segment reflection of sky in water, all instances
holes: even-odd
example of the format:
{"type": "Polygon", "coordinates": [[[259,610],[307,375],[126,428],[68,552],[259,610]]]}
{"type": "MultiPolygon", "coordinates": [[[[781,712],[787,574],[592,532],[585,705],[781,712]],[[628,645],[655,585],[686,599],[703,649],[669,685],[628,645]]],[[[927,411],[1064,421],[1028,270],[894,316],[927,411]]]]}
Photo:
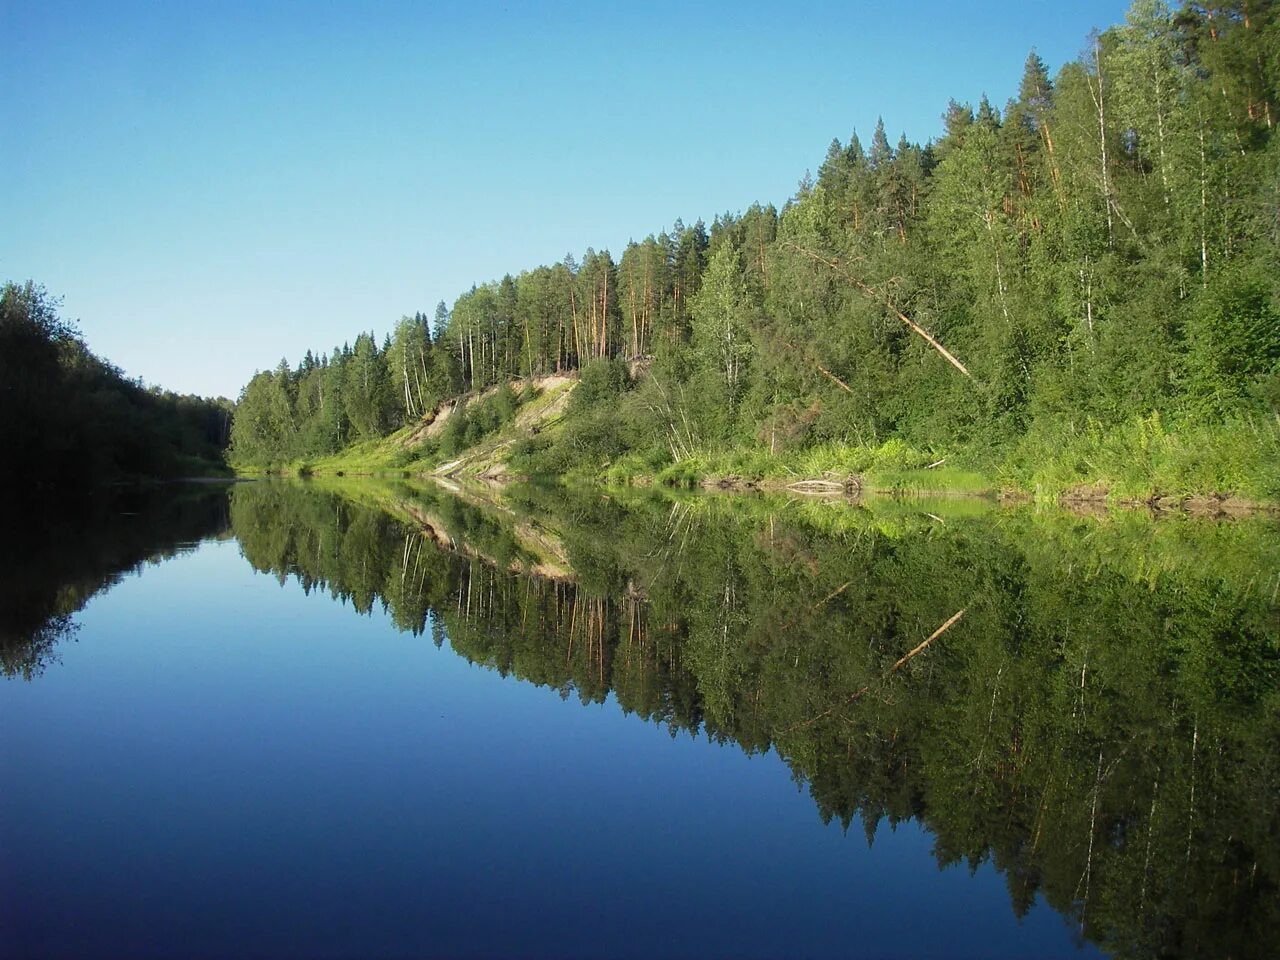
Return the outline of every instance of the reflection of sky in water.
{"type": "Polygon", "coordinates": [[[775,754],[754,757],[623,715],[615,702],[584,707],[575,699],[471,665],[424,637],[398,633],[378,609],[372,617],[252,570],[227,541],[146,570],[88,604],[78,642],[61,646],[62,664],[35,682],[0,684],[7,740],[0,797],[0,868],[4,889],[0,951],[165,953],[338,955],[749,956],[1080,956],[1066,921],[1042,904],[1020,923],[1011,911],[1004,879],[992,867],[936,869],[929,836],[913,823],[881,828],[869,851],[861,827],[822,826],[812,801],[775,754]]]}

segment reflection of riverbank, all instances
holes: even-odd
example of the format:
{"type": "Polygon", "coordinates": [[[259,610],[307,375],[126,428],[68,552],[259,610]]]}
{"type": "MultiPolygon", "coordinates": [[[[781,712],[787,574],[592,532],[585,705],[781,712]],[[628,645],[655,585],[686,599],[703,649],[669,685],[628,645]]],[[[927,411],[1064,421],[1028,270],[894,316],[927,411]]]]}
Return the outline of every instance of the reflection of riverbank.
{"type": "Polygon", "coordinates": [[[737,497],[631,490],[595,492],[522,486],[461,497],[433,485],[354,483],[342,486],[267,484],[233,490],[233,520],[245,554],[257,567],[323,587],[362,610],[381,600],[401,629],[433,632],[467,660],[594,704],[613,697],[625,710],[668,727],[734,743],[748,753],[776,749],[808,789],[822,817],[865,826],[919,817],[936,836],[940,864],[993,860],[1005,874],[1016,911],[1042,896],[1107,949],[1135,957],[1230,941],[1239,956],[1275,933],[1277,921],[1267,904],[1280,873],[1271,803],[1280,766],[1280,665],[1275,644],[1280,537],[1264,517],[1222,524],[1183,515],[1158,519],[1132,510],[1091,517],[1051,508],[998,508],[988,503],[878,499],[849,504],[762,494],[737,497]],[[538,569],[549,543],[565,576],[538,569]]]}
{"type": "Polygon", "coordinates": [[[149,484],[98,490],[91,496],[59,499],[56,505],[23,506],[10,511],[6,549],[0,553],[0,670],[7,676],[36,677],[56,660],[56,646],[75,635],[73,617],[92,596],[116,584],[122,575],[181,551],[206,538],[227,532],[230,524],[225,490],[203,485],[186,486],[149,484]]]}

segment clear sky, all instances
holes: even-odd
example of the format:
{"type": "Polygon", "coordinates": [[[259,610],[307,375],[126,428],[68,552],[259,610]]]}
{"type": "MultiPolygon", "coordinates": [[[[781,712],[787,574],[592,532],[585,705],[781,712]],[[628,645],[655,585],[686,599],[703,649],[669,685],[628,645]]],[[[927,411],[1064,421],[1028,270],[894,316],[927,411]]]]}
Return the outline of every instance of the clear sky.
{"type": "Polygon", "coordinates": [[[939,134],[947,99],[1005,101],[1016,89],[1025,55],[1034,46],[1053,71],[1084,48],[1088,32],[1122,20],[1123,0],[901,0],[897,2],[544,4],[327,2],[107,3],[0,0],[0,279],[34,279],[64,298],[64,316],[78,320],[90,347],[134,375],[179,391],[234,396],[253,371],[352,339],[362,328],[384,333],[401,315],[451,300],[470,286],[593,247],[620,253],[628,239],[759,202],[785,202],[807,169],[816,170],[831,139],[857,129],[866,143],[880,114],[891,134],[923,142],[939,134]]]}

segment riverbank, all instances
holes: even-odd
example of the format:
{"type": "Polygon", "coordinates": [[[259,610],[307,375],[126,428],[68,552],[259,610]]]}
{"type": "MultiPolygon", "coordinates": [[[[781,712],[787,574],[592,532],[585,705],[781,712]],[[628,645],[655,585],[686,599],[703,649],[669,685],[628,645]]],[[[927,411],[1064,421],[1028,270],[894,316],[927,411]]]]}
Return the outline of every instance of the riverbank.
{"type": "Polygon", "coordinates": [[[754,445],[699,448],[674,458],[671,449],[655,447],[602,456],[577,448],[574,424],[564,418],[576,381],[558,377],[510,394],[509,410],[478,432],[470,424],[485,422],[484,411],[498,396],[494,390],[444,403],[431,416],[378,439],[357,443],[331,456],[260,466],[239,465],[238,472],[249,475],[425,477],[506,481],[536,478],[609,487],[632,486],[779,491],[808,496],[845,496],[871,493],[895,496],[956,496],[1069,504],[1080,510],[1125,506],[1219,514],[1280,510],[1280,424],[1249,422],[1168,425],[1155,414],[1112,427],[1064,428],[1054,435],[1040,428],[1003,444],[964,443],[943,447],[918,447],[896,437],[877,444],[828,443],[772,452],[754,445]]]}
{"type": "Polygon", "coordinates": [[[785,491],[796,495],[823,496],[869,493],[894,496],[983,497],[1002,500],[1061,504],[1079,511],[1119,506],[1214,515],[1280,511],[1280,449],[1273,443],[1234,443],[1230,432],[1213,436],[1164,433],[1148,421],[1145,436],[1118,438],[1113,435],[1086,437],[1053,450],[1016,450],[1001,460],[968,451],[958,455],[916,450],[894,439],[874,448],[831,445],[792,455],[772,456],[762,452],[736,452],[686,459],[654,471],[639,461],[623,459],[594,477],[613,484],[662,485],[704,489],[785,491]]]}

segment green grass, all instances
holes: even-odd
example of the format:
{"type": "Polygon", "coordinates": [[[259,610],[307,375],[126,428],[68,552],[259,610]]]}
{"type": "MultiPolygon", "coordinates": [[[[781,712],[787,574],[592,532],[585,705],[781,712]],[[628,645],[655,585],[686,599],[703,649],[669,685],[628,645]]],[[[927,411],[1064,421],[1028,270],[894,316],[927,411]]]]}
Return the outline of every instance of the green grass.
{"type": "Polygon", "coordinates": [[[896,438],[874,447],[831,443],[779,455],[758,448],[741,448],[704,452],[673,462],[650,455],[628,454],[597,473],[597,479],[614,486],[651,480],[656,485],[677,488],[694,488],[707,481],[731,480],[768,487],[782,487],[802,480],[829,480],[835,482],[858,480],[865,490],[901,494],[945,493],[970,495],[995,493],[999,485],[993,478],[977,471],[937,464],[943,457],[931,451],[916,449],[896,438]]]}
{"type": "Polygon", "coordinates": [[[435,464],[434,460],[420,458],[415,450],[406,447],[405,442],[411,428],[403,428],[383,438],[353,444],[337,454],[324,457],[298,460],[282,465],[279,472],[297,476],[350,474],[357,475],[387,475],[392,476],[425,471],[435,464]]]}
{"type": "Polygon", "coordinates": [[[920,495],[943,492],[955,495],[975,496],[992,494],[997,491],[991,478],[979,472],[946,466],[931,469],[895,469],[875,470],[868,476],[868,484],[873,490],[901,495],[920,495]]]}
{"type": "Polygon", "coordinates": [[[1013,451],[1002,467],[1002,478],[1011,485],[1034,494],[1039,499],[1054,499],[1081,486],[1092,486],[1107,493],[1112,500],[1142,500],[1155,496],[1234,495],[1245,499],[1274,502],[1280,499],[1280,423],[1246,421],[1224,424],[1181,424],[1171,429],[1155,414],[1105,430],[1094,424],[1085,430],[1054,436],[1028,436],[1013,451]]]}
{"type": "MultiPolygon", "coordinates": [[[[1186,422],[1170,425],[1155,414],[1106,428],[1095,423],[1083,428],[1034,429],[1017,442],[997,449],[922,449],[895,437],[875,446],[832,442],[776,454],[754,445],[701,450],[675,461],[662,445],[626,453],[605,464],[569,462],[543,466],[571,484],[602,483],[609,486],[650,485],[691,489],[710,482],[732,480],[741,485],[781,488],[801,480],[857,481],[864,492],[919,497],[933,494],[975,496],[1017,491],[1047,503],[1083,492],[1090,498],[1125,503],[1161,498],[1228,496],[1259,503],[1280,503],[1280,422],[1258,420],[1218,424],[1186,422]]],[[[466,448],[444,455],[438,439],[409,447],[410,426],[381,439],[355,444],[337,454],[254,471],[238,468],[236,472],[302,475],[425,475],[444,464],[459,461],[457,473],[473,476],[502,470],[510,460],[512,475],[535,471],[538,458],[528,454],[544,448],[564,430],[562,401],[573,386],[571,382],[522,399],[513,419],[466,448]]]]}
{"type": "Polygon", "coordinates": [[[1055,435],[1031,434],[1006,451],[918,449],[896,438],[874,447],[831,443],[775,456],[758,449],[734,449],[701,453],[654,469],[642,457],[624,457],[603,472],[606,482],[630,482],[647,475],[659,485],[693,488],[705,481],[730,477],[774,487],[806,479],[839,481],[858,477],[864,491],[906,495],[992,495],[1000,491],[1021,492],[1045,503],[1085,490],[1090,497],[1126,504],[1155,498],[1230,497],[1257,503],[1280,502],[1280,424],[1262,421],[1221,424],[1182,423],[1171,427],[1154,415],[1106,429],[1094,424],[1085,430],[1055,435]]]}

